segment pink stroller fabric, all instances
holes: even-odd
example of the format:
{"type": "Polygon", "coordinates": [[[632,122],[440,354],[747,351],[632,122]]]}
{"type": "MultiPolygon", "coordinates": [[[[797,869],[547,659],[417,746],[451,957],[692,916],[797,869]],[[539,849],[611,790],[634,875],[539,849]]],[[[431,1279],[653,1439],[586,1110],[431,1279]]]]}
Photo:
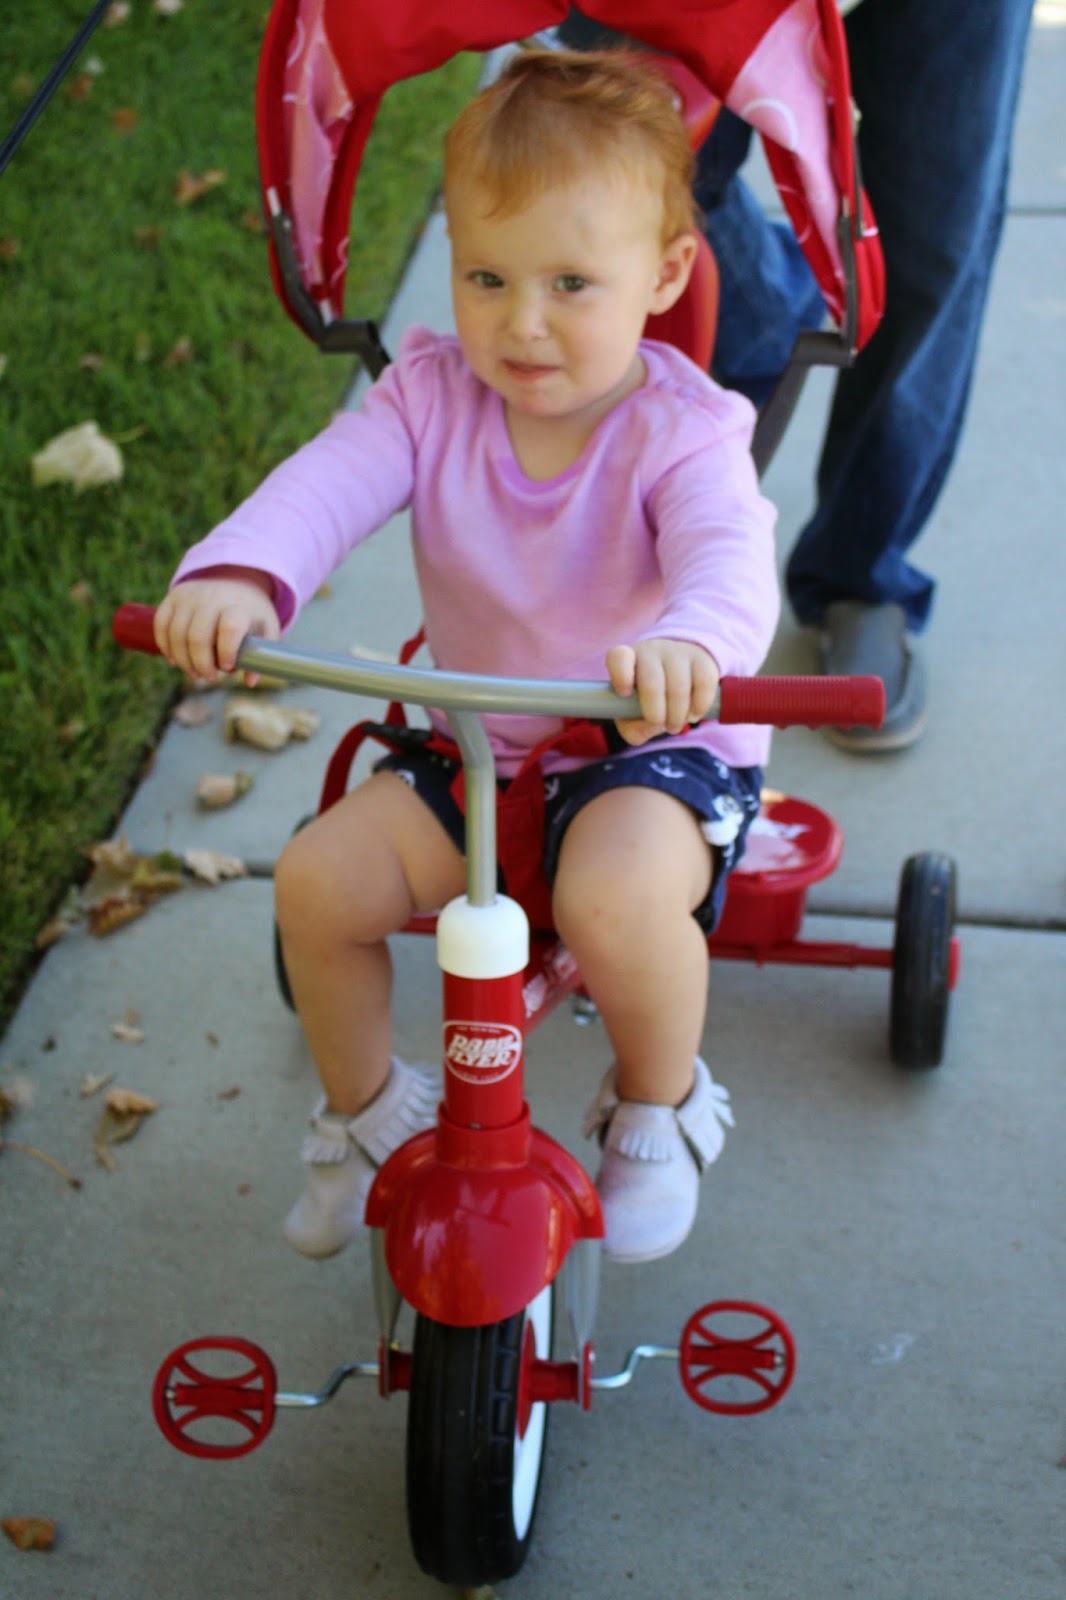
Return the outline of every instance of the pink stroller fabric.
{"type": "MultiPolygon", "coordinates": [[[[300,279],[329,320],[342,316],[351,206],[359,164],[382,96],[394,82],[435,69],[461,50],[489,50],[559,24],[569,11],[565,0],[452,0],[438,7],[428,0],[276,0],[264,40],[259,73],[257,116],[262,187],[269,209],[280,207],[291,219],[300,279]]],[[[854,150],[853,111],[844,35],[835,0],[673,0],[582,0],[586,15],[681,61],[705,89],[759,131],[779,194],[833,316],[840,322],[845,309],[842,227],[851,243],[858,291],[853,346],[859,350],[875,330],[883,309],[884,273],[874,220],[858,182],[854,150]]],[[[275,286],[289,308],[271,245],[275,286]]]]}

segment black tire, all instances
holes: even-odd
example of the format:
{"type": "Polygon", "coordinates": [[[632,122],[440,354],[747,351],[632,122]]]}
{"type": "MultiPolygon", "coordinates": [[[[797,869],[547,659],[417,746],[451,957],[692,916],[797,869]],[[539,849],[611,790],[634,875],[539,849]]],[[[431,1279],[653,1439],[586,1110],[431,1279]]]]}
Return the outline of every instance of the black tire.
{"type": "Polygon", "coordinates": [[[891,989],[890,1052],[895,1064],[912,1070],[938,1066],[943,1058],[950,992],[949,985],[952,942],[955,920],[957,874],[954,861],[944,855],[930,852],[912,856],[905,862],[901,876],[897,906],[891,989]]]}
{"type": "Polygon", "coordinates": [[[295,1013],[296,1009],[287,974],[279,930],[276,919],[273,924],[273,960],[275,977],[279,995],[283,1003],[288,1010],[295,1013]]]}
{"type": "Polygon", "coordinates": [[[443,1583],[476,1588],[509,1578],[522,1567],[531,1539],[544,1456],[548,1405],[534,1404],[522,1439],[518,1439],[520,1357],[527,1323],[533,1324],[537,1355],[547,1357],[550,1351],[553,1293],[550,1284],[527,1309],[502,1322],[474,1328],[450,1327],[418,1315],[414,1335],[407,1431],[407,1508],[410,1537],[416,1559],[423,1570],[443,1583]]]}
{"type": "MultiPolygon", "coordinates": [[[[290,1011],[295,1013],[296,1009],[287,974],[279,929],[275,919],[273,923],[273,964],[278,993],[283,1003],[290,1011]]],[[[317,812],[303,816],[293,830],[293,836],[315,819],[317,812]]]]}

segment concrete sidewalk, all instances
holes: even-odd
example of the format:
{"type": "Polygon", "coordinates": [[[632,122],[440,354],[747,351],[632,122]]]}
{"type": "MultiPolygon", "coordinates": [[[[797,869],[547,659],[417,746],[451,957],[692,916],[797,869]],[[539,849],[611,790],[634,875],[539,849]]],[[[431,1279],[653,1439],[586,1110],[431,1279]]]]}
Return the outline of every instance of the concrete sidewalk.
{"type": "MultiPolygon", "coordinates": [[[[1066,872],[1056,803],[1066,769],[1060,687],[1066,590],[1057,542],[1065,493],[1062,362],[1066,315],[1066,12],[1039,7],[1023,98],[1011,208],[963,451],[919,556],[941,581],[935,625],[923,643],[933,692],[929,734],[913,751],[878,761],[847,757],[814,733],[778,735],[768,781],[825,805],[846,829],[843,866],[813,895],[809,935],[890,945],[899,866],[912,850],[947,849],[960,864],[963,962],[942,1069],[905,1077],[887,1063],[887,975],[716,965],[706,1054],[732,1091],[739,1125],[708,1184],[695,1235],[675,1257],[647,1268],[606,1270],[597,1340],[599,1371],[611,1372],[638,1341],[674,1342],[690,1310],[712,1298],[753,1296],[781,1311],[798,1339],[799,1376],[781,1407],[749,1422],[710,1418],[689,1405],[668,1363],[651,1364],[625,1392],[597,1395],[590,1414],[555,1408],[534,1549],[521,1575],[498,1591],[517,1600],[616,1600],[624,1594],[714,1600],[1059,1600],[1066,1584],[1066,1397],[1061,1349],[1066,1297],[1066,1079],[1061,1038],[1066,957],[1066,872]]],[[[188,887],[107,940],[76,933],[51,950],[0,1048],[0,1088],[22,1081],[33,1093],[9,1131],[79,1175],[78,1193],[37,1160],[12,1150],[0,1162],[5,1247],[0,1282],[0,1516],[52,1516],[61,1530],[52,1554],[24,1554],[0,1539],[0,1598],[15,1600],[313,1600],[351,1594],[398,1600],[441,1594],[411,1558],[403,1509],[404,1397],[381,1404],[372,1384],[349,1384],[319,1413],[283,1413],[264,1448],[237,1463],[199,1464],[175,1453],[155,1430],[148,1403],[154,1370],[171,1347],[200,1333],[243,1333],[272,1352],[283,1390],[313,1390],[343,1361],[374,1359],[376,1334],[365,1251],[314,1265],[284,1247],[277,1229],[299,1182],[296,1144],[316,1083],[298,1028],[277,998],[270,962],[271,863],[298,817],[313,809],[331,738],[363,711],[335,695],[290,689],[284,700],[320,710],[324,725],[310,745],[268,755],[222,745],[218,717],[201,729],[171,727],[120,828],[141,851],[202,845],[243,856],[259,875],[216,888],[188,887]],[[106,1072],[161,1103],[108,1174],[91,1154],[99,1103],[78,1093],[86,1074],[106,1072]],[[192,793],[200,773],[241,765],[256,774],[254,790],[229,812],[197,812],[192,793]],[[120,1044],[110,1027],[134,1009],[146,1038],[120,1044]]],[[[301,618],[296,638],[343,651],[356,642],[389,652],[419,618],[403,526],[369,544],[301,618]]],[[[575,1028],[564,1008],[531,1036],[528,1086],[538,1122],[578,1154],[580,1113],[605,1062],[602,1031],[575,1028]]],[[[780,507],[782,555],[807,509],[827,386],[812,383],[766,486],[780,507]]],[[[429,940],[397,940],[398,1050],[415,1060],[438,1052],[438,981],[429,940]]],[[[440,219],[429,226],[390,317],[390,338],[411,320],[449,325],[440,219]]],[[[812,641],[784,621],[770,667],[806,671],[812,641]]]]}

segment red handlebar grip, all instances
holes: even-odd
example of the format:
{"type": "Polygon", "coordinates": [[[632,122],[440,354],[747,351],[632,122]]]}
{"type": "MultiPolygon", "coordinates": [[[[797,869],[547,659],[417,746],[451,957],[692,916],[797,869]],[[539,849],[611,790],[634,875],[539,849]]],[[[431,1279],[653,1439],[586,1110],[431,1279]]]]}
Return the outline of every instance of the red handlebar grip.
{"type": "Polygon", "coordinates": [[[734,678],[726,676],[721,681],[719,723],[766,723],[781,728],[797,725],[816,727],[827,725],[879,727],[883,721],[885,706],[884,686],[879,678],[871,676],[837,677],[778,677],[734,678]]]}
{"type": "Polygon", "coordinates": [[[113,638],[121,647],[154,655],[161,655],[155,641],[153,628],[155,609],[149,605],[128,603],[121,606],[114,614],[112,625],[113,638]]]}

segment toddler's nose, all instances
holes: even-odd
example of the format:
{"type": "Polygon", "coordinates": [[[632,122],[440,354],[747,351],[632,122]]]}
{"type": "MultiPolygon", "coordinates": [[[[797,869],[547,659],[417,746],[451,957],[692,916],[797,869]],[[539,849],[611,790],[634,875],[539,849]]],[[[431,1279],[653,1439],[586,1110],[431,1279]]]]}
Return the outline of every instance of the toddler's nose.
{"type": "Polygon", "coordinates": [[[508,329],[515,337],[525,340],[543,337],[547,330],[542,297],[534,291],[517,288],[509,299],[508,306],[508,329]]]}

